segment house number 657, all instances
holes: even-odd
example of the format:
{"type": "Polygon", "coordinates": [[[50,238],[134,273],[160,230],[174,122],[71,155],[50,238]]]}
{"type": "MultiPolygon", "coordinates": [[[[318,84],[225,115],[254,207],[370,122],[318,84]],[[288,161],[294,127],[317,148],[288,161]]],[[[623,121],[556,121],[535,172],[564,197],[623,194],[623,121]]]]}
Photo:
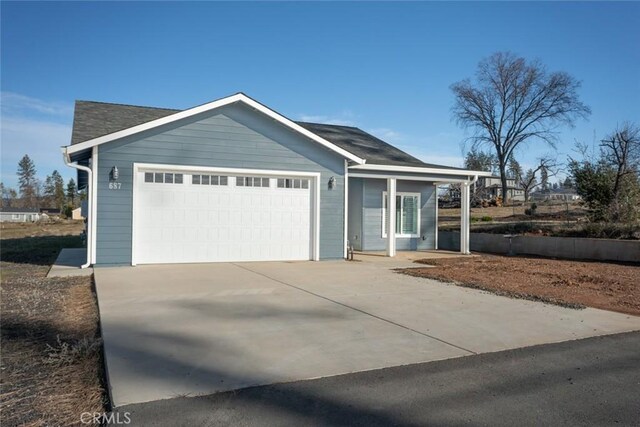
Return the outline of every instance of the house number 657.
{"type": "Polygon", "coordinates": [[[109,189],[113,190],[117,190],[121,189],[121,186],[122,184],[118,182],[109,182],[109,189]]]}

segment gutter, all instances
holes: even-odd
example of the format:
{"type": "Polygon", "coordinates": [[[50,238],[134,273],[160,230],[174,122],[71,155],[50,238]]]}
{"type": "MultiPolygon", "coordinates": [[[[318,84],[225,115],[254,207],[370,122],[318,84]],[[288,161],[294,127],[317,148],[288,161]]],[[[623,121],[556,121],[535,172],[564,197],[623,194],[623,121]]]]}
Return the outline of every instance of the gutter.
{"type": "Polygon", "coordinates": [[[93,240],[92,231],[93,215],[91,214],[92,210],[92,196],[93,190],[92,186],[93,182],[92,178],[93,172],[91,168],[71,162],[69,155],[67,151],[67,147],[61,147],[64,163],[68,166],[72,168],[86,172],[88,174],[87,193],[87,240],[87,258],[86,263],[80,266],[81,269],[85,269],[91,265],[92,242],[93,240]]]}

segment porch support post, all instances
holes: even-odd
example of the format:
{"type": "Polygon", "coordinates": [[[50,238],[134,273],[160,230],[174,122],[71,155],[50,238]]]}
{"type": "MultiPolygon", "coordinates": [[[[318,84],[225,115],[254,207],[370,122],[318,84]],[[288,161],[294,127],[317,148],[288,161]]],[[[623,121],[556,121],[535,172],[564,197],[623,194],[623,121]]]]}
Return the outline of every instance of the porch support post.
{"type": "Polygon", "coordinates": [[[387,220],[387,256],[392,257],[396,256],[396,241],[395,237],[396,223],[396,178],[387,178],[387,220]]]}
{"type": "Polygon", "coordinates": [[[469,182],[463,182],[461,185],[461,219],[460,240],[460,252],[463,254],[470,254],[469,238],[470,220],[470,199],[469,182]]]}

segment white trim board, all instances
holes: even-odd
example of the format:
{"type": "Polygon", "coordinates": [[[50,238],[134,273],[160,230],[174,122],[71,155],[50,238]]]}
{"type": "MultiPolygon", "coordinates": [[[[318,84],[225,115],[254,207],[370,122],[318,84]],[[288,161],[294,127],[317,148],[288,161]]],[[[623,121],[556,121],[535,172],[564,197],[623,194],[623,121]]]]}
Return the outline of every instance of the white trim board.
{"type": "Polygon", "coordinates": [[[357,165],[350,166],[350,169],[360,171],[371,171],[394,172],[398,173],[400,172],[430,174],[451,175],[464,176],[489,176],[493,175],[489,172],[469,170],[459,169],[460,170],[451,169],[423,167],[403,166],[368,164],[359,164],[357,165]]]}
{"type": "Polygon", "coordinates": [[[90,197],[91,197],[91,212],[89,213],[92,217],[90,237],[91,241],[90,249],[91,255],[91,263],[95,265],[97,257],[97,207],[99,174],[98,167],[98,162],[99,152],[98,147],[93,147],[92,150],[91,164],[92,172],[92,185],[90,197]]]}
{"type": "Polygon", "coordinates": [[[112,141],[132,135],[212,110],[235,103],[241,102],[256,110],[296,132],[337,153],[350,160],[359,164],[364,164],[365,160],[356,156],[325,139],[309,131],[291,120],[258,102],[247,96],[242,93],[233,95],[186,110],[175,113],[168,116],[115,132],[66,147],[68,154],[72,154],[112,141]]]}
{"type": "Polygon", "coordinates": [[[135,266],[138,262],[135,258],[135,232],[137,193],[137,176],[140,171],[149,170],[165,170],[185,172],[198,172],[237,175],[255,175],[297,177],[303,177],[312,179],[315,185],[311,184],[310,186],[312,205],[311,250],[311,260],[319,261],[320,257],[320,205],[321,173],[317,172],[308,172],[294,171],[231,168],[209,167],[164,164],[137,163],[133,163],[133,172],[132,209],[131,265],[135,266]]]}
{"type": "Polygon", "coordinates": [[[437,178],[414,175],[404,175],[382,174],[371,175],[366,173],[358,173],[350,172],[349,176],[353,178],[379,179],[383,180],[390,179],[395,179],[398,181],[420,181],[436,183],[444,185],[444,184],[468,182],[471,179],[463,179],[453,178],[443,182],[442,178],[437,178]]]}

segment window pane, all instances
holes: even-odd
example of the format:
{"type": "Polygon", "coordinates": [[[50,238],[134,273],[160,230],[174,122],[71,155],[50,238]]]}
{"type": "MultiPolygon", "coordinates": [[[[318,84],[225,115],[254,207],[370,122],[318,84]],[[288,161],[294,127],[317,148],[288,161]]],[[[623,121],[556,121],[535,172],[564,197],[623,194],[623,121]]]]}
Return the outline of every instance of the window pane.
{"type": "Polygon", "coordinates": [[[220,185],[228,185],[228,177],[226,176],[220,176],[220,180],[219,181],[220,185]]]}
{"type": "Polygon", "coordinates": [[[278,178],[277,181],[277,187],[280,188],[284,188],[285,184],[285,180],[281,178],[278,178]]]}
{"type": "Polygon", "coordinates": [[[301,185],[300,180],[301,179],[295,179],[293,180],[294,186],[294,188],[300,188],[301,185]]]}
{"type": "Polygon", "coordinates": [[[175,174],[174,177],[174,182],[177,184],[182,184],[183,182],[183,174],[175,174]]]}
{"type": "Polygon", "coordinates": [[[202,175],[201,180],[201,184],[205,185],[209,185],[210,177],[209,175],[202,175]]]}
{"type": "Polygon", "coordinates": [[[268,187],[270,186],[269,179],[270,178],[262,178],[262,187],[268,187]]]}
{"type": "Polygon", "coordinates": [[[192,184],[200,184],[200,175],[193,175],[192,178],[192,184]]]}
{"type": "Polygon", "coordinates": [[[245,178],[243,177],[236,177],[236,186],[244,186],[245,178]]]}
{"type": "Polygon", "coordinates": [[[173,183],[173,174],[169,173],[165,173],[165,183],[173,183]]]}
{"type": "Polygon", "coordinates": [[[403,217],[402,230],[402,234],[417,234],[418,214],[418,208],[417,203],[418,201],[416,196],[404,196],[403,200],[402,219],[403,217]]]}
{"type": "Polygon", "coordinates": [[[158,183],[162,183],[163,181],[163,173],[155,173],[155,182],[158,183]]]}
{"type": "Polygon", "coordinates": [[[245,180],[245,185],[248,186],[253,186],[253,178],[251,177],[246,177],[245,180]]]}
{"type": "Polygon", "coordinates": [[[153,177],[153,173],[145,173],[145,182],[150,183],[154,182],[153,177]]]}
{"type": "Polygon", "coordinates": [[[309,187],[309,180],[305,179],[303,181],[302,179],[301,185],[302,183],[302,188],[304,189],[308,189],[309,187]]]}
{"type": "Polygon", "coordinates": [[[218,185],[219,183],[219,176],[214,176],[216,175],[212,176],[211,177],[211,185],[218,185]]]}

